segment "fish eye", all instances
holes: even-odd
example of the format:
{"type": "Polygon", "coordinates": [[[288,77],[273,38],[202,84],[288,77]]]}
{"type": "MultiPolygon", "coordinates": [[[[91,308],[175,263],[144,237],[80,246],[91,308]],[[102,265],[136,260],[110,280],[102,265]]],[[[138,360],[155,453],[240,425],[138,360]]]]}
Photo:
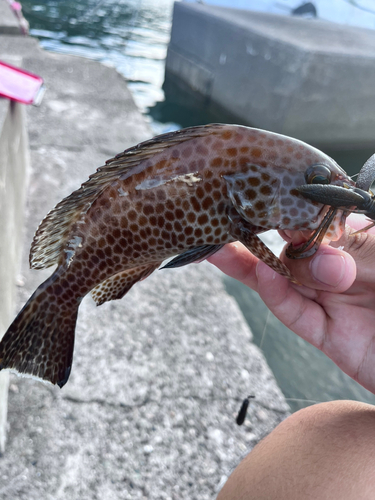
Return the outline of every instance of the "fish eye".
{"type": "Polygon", "coordinates": [[[314,165],[310,167],[306,170],[305,177],[307,184],[329,184],[331,180],[331,170],[326,166],[317,164],[319,165],[314,165]]]}

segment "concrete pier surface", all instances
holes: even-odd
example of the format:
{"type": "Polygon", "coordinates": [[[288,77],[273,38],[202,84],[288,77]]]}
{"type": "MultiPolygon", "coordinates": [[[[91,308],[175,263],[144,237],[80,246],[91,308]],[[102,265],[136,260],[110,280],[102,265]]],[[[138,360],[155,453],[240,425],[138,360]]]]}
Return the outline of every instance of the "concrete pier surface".
{"type": "MultiPolygon", "coordinates": [[[[135,286],[123,300],[107,303],[97,309],[89,296],[81,304],[77,325],[74,363],[70,380],[62,390],[33,380],[11,376],[9,397],[7,446],[0,462],[0,499],[36,500],[149,499],[212,499],[224,480],[247,452],[288,414],[288,407],[261,353],[251,342],[252,335],[235,302],[224,290],[219,273],[208,262],[175,270],[156,271],[151,277],[135,286]],[[244,397],[253,393],[256,397],[249,409],[248,417],[242,428],[236,425],[235,418],[244,397]]],[[[48,53],[40,49],[35,39],[17,36],[0,36],[0,58],[20,56],[22,67],[44,77],[47,89],[41,107],[27,107],[31,164],[21,274],[18,278],[18,309],[22,306],[37,285],[50,275],[51,270],[29,271],[27,261],[28,251],[34,232],[40,221],[57,202],[76,188],[109,157],[151,136],[149,127],[135,106],[124,80],[115,70],[85,59],[48,53]]]]}
{"type": "MultiPolygon", "coordinates": [[[[15,277],[19,272],[24,221],[26,187],[28,182],[29,162],[29,152],[26,125],[26,110],[24,105],[5,99],[0,99],[0,248],[0,339],[5,331],[15,314],[16,290],[15,277]]],[[[9,374],[5,371],[0,373],[0,454],[5,450],[9,374]]],[[[12,58],[11,61],[16,64],[21,60],[12,58]]]]}
{"type": "Polygon", "coordinates": [[[166,65],[166,82],[173,81],[193,91],[202,101],[202,106],[209,110],[218,106],[242,123],[296,137],[323,148],[375,148],[375,86],[371,84],[375,79],[375,30],[371,30],[339,25],[315,19],[307,19],[219,7],[195,3],[175,2],[173,24],[166,65]]]}
{"type": "Polygon", "coordinates": [[[9,4],[7,0],[0,0],[0,31],[1,35],[21,35],[22,29],[19,20],[11,9],[9,4]]]}

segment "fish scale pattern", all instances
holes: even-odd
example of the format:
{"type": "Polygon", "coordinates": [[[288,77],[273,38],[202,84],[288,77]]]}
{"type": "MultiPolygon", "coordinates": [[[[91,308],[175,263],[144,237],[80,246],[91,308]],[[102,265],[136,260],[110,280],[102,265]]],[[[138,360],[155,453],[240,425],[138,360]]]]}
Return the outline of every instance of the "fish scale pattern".
{"type": "MultiPolygon", "coordinates": [[[[47,267],[57,261],[58,266],[53,275],[39,287],[9,328],[0,344],[0,369],[8,368],[62,385],[66,383],[71,369],[77,311],[82,298],[90,291],[98,305],[125,295],[135,283],[148,276],[166,259],[176,255],[181,257],[178,265],[183,265],[213,253],[226,243],[238,240],[280,274],[293,279],[287,267],[262,243],[257,234],[270,229],[305,230],[311,232],[319,228],[328,208],[298,195],[297,187],[306,183],[306,171],[316,164],[324,165],[329,173],[329,182],[337,185],[354,184],[334,161],[323,153],[299,141],[272,133],[240,126],[218,124],[188,129],[158,137],[130,149],[110,160],[76,191],[57,205],[40,225],[33,242],[30,261],[35,268],[47,267]]],[[[342,210],[338,212],[329,230],[333,236],[339,235],[337,229],[342,219],[342,210]]]]}

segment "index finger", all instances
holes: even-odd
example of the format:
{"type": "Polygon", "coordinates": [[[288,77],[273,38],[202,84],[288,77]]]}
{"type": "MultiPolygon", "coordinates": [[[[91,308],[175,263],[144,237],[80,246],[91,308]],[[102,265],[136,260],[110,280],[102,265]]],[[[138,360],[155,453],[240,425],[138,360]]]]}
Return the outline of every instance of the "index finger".
{"type": "Polygon", "coordinates": [[[223,272],[229,276],[243,283],[257,292],[258,282],[256,274],[256,267],[259,261],[259,259],[252,254],[250,252],[243,244],[237,241],[237,242],[226,244],[223,248],[207,259],[211,263],[218,267],[223,272]]]}

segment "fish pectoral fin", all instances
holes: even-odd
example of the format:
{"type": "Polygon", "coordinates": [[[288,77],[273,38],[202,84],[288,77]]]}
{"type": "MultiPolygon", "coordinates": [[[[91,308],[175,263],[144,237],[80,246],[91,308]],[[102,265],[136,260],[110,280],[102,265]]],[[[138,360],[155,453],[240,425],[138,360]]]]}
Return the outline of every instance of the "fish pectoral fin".
{"type": "Polygon", "coordinates": [[[174,258],[165,265],[160,269],[169,269],[174,268],[181,267],[200,260],[207,258],[215,253],[225,245],[202,245],[204,246],[195,247],[190,249],[174,258]]]}
{"type": "Polygon", "coordinates": [[[91,294],[97,306],[101,305],[106,302],[112,300],[121,299],[131,288],[135,283],[148,277],[156,268],[160,266],[161,262],[153,263],[131,268],[118,273],[112,276],[95,287],[91,292],[91,294]]]}
{"type": "Polygon", "coordinates": [[[294,283],[299,284],[285,265],[259,238],[254,232],[254,227],[249,223],[237,217],[236,220],[232,222],[229,232],[234,238],[242,243],[253,255],[257,257],[279,274],[287,278],[294,283]]]}

